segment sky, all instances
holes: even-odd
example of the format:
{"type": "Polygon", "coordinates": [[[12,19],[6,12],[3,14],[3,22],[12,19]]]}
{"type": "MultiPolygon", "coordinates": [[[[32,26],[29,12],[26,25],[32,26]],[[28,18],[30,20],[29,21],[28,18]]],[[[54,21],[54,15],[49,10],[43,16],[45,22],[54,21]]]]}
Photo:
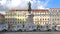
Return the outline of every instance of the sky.
{"type": "Polygon", "coordinates": [[[34,9],[40,9],[53,8],[60,8],[60,0],[4,0],[0,0],[0,13],[2,11],[14,9],[23,10],[28,9],[28,2],[30,1],[31,3],[31,8],[34,9]]]}

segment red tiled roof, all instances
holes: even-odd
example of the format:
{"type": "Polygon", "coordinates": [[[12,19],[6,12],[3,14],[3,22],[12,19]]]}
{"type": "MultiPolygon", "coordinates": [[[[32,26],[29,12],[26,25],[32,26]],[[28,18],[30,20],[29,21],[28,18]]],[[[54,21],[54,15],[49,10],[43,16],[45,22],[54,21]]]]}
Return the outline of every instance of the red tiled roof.
{"type": "Polygon", "coordinates": [[[40,10],[31,10],[34,12],[48,12],[48,10],[42,10],[44,9],[40,10]]]}
{"type": "Polygon", "coordinates": [[[49,10],[60,10],[60,8],[49,8],[49,10]]]}
{"type": "MultiPolygon", "coordinates": [[[[39,10],[35,9],[37,10],[32,10],[30,11],[37,12],[48,12],[48,10],[43,9],[39,10]]],[[[18,11],[29,11],[27,10],[8,10],[13,12],[18,11]]]]}

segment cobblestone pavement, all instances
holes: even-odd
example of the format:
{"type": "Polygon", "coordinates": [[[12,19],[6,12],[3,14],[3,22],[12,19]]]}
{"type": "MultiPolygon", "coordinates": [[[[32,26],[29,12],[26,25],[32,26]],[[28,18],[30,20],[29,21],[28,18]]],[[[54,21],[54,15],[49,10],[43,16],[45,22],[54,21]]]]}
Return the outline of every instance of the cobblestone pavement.
{"type": "Polygon", "coordinates": [[[60,34],[60,32],[0,32],[0,34],[60,34]]]}

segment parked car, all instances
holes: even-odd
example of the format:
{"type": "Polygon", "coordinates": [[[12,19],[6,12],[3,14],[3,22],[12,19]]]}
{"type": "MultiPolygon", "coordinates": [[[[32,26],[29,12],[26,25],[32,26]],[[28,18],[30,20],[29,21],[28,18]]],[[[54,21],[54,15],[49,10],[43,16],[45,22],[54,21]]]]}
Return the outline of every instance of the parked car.
{"type": "Polygon", "coordinates": [[[8,29],[8,25],[7,24],[3,24],[1,25],[0,26],[0,31],[6,32],[8,29]]]}
{"type": "Polygon", "coordinates": [[[4,26],[0,25],[0,31],[4,30],[3,29],[2,27],[4,26]]]}
{"type": "Polygon", "coordinates": [[[28,31],[36,31],[37,27],[35,26],[29,26],[25,28],[27,32],[28,31]]]}
{"type": "Polygon", "coordinates": [[[22,25],[13,25],[12,31],[22,31],[22,25]]]}
{"type": "Polygon", "coordinates": [[[34,31],[38,28],[37,27],[34,23],[26,23],[24,27],[25,31],[28,31],[26,32],[30,31],[34,31]]]}
{"type": "Polygon", "coordinates": [[[2,31],[6,32],[8,29],[8,24],[4,24],[2,28],[4,29],[2,31]]]}
{"type": "Polygon", "coordinates": [[[60,31],[60,25],[57,25],[56,28],[57,31],[60,31]]]}

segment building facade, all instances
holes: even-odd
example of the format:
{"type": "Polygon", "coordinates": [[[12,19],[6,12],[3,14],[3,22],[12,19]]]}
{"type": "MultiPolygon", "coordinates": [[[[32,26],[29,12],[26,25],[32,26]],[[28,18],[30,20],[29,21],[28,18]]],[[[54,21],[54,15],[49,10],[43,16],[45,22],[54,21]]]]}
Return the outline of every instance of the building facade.
{"type": "Polygon", "coordinates": [[[50,8],[49,10],[48,8],[50,15],[49,14],[50,18],[50,23],[54,25],[58,25],[59,24],[60,26],[60,8],[50,8]]]}
{"type": "Polygon", "coordinates": [[[4,24],[5,22],[5,15],[1,14],[0,15],[0,24],[4,24]]]}
{"type": "Polygon", "coordinates": [[[48,10],[44,10],[46,9],[42,10],[44,9],[40,10],[34,10],[32,11],[34,15],[33,19],[34,23],[35,24],[41,26],[46,25],[44,24],[49,24],[49,20],[50,16],[49,18],[48,10]]]}
{"type": "MultiPolygon", "coordinates": [[[[59,9],[55,8],[49,8],[51,9],[47,9],[35,10],[31,10],[31,16],[33,13],[33,20],[32,20],[34,24],[38,26],[42,26],[48,24],[52,24],[56,25],[60,24],[60,9],[58,8],[59,9]]],[[[28,15],[30,15],[28,11],[29,10],[11,10],[7,12],[6,13],[5,18],[7,19],[5,20],[7,24],[8,23],[19,24],[19,23],[22,24],[26,24],[28,22],[27,18],[28,20],[28,15]]]]}
{"type": "Polygon", "coordinates": [[[27,19],[28,15],[27,17],[28,11],[26,10],[9,10],[11,11],[7,11],[5,17],[5,21],[8,25],[11,30],[14,24],[15,25],[20,25],[21,27],[25,24],[26,24],[27,19]]]}
{"type": "MultiPolygon", "coordinates": [[[[28,10],[13,10],[6,12],[5,18],[7,19],[5,20],[7,24],[8,23],[14,23],[12,24],[23,23],[23,24],[27,23],[28,19],[27,21],[28,15],[29,15],[28,10]]],[[[32,9],[31,14],[33,14],[33,23],[36,25],[44,25],[49,23],[49,18],[50,18],[48,14],[48,10],[33,10],[32,9]]]]}

